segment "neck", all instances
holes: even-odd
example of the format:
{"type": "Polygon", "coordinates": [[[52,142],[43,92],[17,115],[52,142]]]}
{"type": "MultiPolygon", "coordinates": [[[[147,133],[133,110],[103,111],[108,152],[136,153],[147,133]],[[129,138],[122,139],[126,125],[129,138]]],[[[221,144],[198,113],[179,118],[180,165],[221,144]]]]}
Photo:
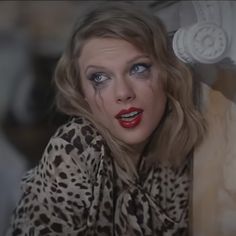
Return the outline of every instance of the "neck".
{"type": "Polygon", "coordinates": [[[140,158],[142,158],[143,153],[145,149],[145,147],[148,142],[149,141],[145,141],[145,142],[133,145],[132,146],[132,150],[133,150],[131,154],[130,153],[131,159],[136,167],[137,167],[140,160],[140,158]]]}

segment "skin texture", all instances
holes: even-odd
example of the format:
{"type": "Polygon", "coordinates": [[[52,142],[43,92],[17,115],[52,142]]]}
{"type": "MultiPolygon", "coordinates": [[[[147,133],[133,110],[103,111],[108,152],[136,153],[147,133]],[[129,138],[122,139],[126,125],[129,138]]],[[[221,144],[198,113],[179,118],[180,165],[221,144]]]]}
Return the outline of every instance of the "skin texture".
{"type": "Polygon", "coordinates": [[[158,77],[158,66],[153,59],[143,52],[138,49],[128,42],[124,40],[108,38],[92,38],[86,42],[81,52],[79,60],[79,64],[82,88],[84,93],[85,98],[93,114],[99,122],[105,126],[113,135],[127,144],[133,146],[137,146],[141,149],[145,144],[147,140],[159,123],[165,110],[166,102],[166,97],[161,80],[158,77]],[[142,109],[142,113],[139,123],[133,127],[129,128],[124,128],[120,123],[116,116],[121,110],[130,108],[131,107],[142,109]]]}

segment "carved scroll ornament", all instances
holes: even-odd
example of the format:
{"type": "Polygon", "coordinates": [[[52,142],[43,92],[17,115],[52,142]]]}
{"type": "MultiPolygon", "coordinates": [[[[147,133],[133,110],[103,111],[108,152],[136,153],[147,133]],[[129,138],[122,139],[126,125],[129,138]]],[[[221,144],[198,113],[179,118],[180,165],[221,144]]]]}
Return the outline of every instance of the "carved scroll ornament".
{"type": "Polygon", "coordinates": [[[233,40],[232,29],[233,25],[231,21],[232,17],[233,6],[236,10],[236,5],[231,4],[226,1],[222,2],[210,1],[192,1],[194,9],[196,13],[197,18],[197,22],[195,24],[185,27],[180,27],[176,32],[173,39],[173,48],[176,55],[180,59],[186,63],[197,63],[197,62],[209,64],[215,63],[220,61],[226,57],[231,57],[230,52],[232,48],[236,46],[231,43],[233,40]]]}

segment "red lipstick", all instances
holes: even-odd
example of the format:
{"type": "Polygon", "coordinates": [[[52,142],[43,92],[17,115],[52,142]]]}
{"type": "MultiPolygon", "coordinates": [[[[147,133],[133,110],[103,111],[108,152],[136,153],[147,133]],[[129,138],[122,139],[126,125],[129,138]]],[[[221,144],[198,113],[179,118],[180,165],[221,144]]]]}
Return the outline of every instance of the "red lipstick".
{"type": "Polygon", "coordinates": [[[135,127],[141,122],[142,118],[143,110],[139,108],[132,107],[128,109],[124,109],[119,112],[115,117],[116,118],[117,118],[120,124],[123,128],[133,128],[135,127]]]}

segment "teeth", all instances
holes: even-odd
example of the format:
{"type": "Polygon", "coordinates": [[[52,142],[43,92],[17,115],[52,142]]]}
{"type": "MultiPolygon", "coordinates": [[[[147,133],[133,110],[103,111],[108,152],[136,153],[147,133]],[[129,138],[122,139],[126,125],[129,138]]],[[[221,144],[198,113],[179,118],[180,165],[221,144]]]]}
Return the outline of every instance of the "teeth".
{"type": "Polygon", "coordinates": [[[141,112],[135,111],[127,114],[120,115],[122,116],[119,116],[123,119],[133,118],[135,116],[141,112]]]}

